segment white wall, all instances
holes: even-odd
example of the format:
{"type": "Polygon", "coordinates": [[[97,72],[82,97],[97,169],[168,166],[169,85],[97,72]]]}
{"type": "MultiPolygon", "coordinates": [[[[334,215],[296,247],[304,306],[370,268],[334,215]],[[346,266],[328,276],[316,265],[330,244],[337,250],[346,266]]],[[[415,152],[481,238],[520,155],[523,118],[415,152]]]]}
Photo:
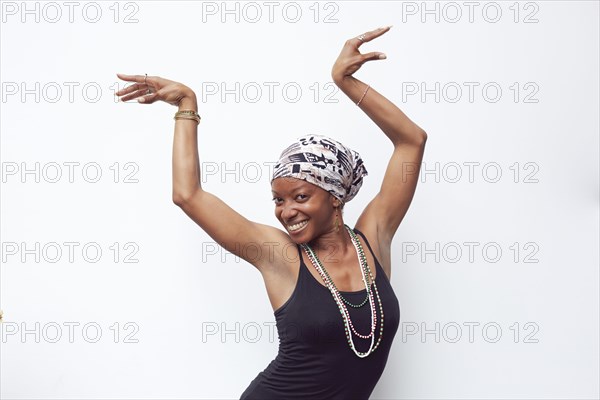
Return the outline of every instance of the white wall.
{"type": "Polygon", "coordinates": [[[379,187],[392,148],[385,136],[359,108],[329,85],[331,68],[346,39],[383,25],[395,25],[387,34],[361,48],[362,52],[383,51],[389,58],[368,63],[354,75],[386,96],[429,134],[416,197],[393,242],[393,286],[401,304],[401,324],[385,371],[371,398],[377,399],[530,398],[598,398],[598,214],[599,4],[591,1],[475,2],[471,22],[466,2],[345,2],[275,3],[271,23],[266,3],[229,2],[227,8],[239,10],[222,18],[223,3],[153,1],[77,3],[71,12],[64,2],[3,2],[1,34],[1,227],[2,257],[0,302],[3,310],[0,397],[7,399],[44,398],[236,398],[277,353],[277,337],[269,337],[275,322],[261,278],[254,268],[221,250],[211,255],[213,241],[171,202],[171,152],[174,106],[115,103],[116,73],[157,75],[185,83],[200,95],[199,153],[205,173],[202,184],[248,218],[277,226],[270,197],[269,165],[289,141],[304,133],[322,133],[335,137],[360,152],[370,172],[359,195],[346,207],[345,218],[351,225],[379,187]],[[221,84],[232,90],[223,100],[221,84]],[[123,23],[127,15],[138,22],[123,23]],[[103,175],[93,184],[97,169],[103,175]],[[302,13],[293,24],[297,7],[302,13]],[[93,343],[98,327],[102,335],[93,343]]]}

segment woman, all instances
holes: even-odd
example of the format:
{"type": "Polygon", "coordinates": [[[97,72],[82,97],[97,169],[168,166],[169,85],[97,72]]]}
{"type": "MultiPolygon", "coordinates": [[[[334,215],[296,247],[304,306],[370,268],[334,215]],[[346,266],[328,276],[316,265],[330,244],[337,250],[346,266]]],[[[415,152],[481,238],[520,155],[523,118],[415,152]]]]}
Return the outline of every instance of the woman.
{"type": "Polygon", "coordinates": [[[415,191],[427,136],[425,132],[392,103],[372,88],[352,76],[365,62],[385,58],[379,51],[361,55],[359,47],[387,32],[390,26],[365,33],[346,42],[331,71],[334,83],[373,120],[392,142],[394,150],[379,192],[364,209],[353,230],[345,224],[342,213],[344,204],[355,196],[367,172],[358,153],[333,139],[318,135],[306,135],[284,150],[274,170],[271,182],[275,205],[275,214],[285,230],[250,221],[239,214],[214,195],[201,188],[197,145],[197,100],[193,91],[182,84],[157,77],[118,75],[121,79],[136,83],[116,93],[124,101],[135,99],[148,105],[160,100],[176,106],[173,158],[173,201],[220,245],[256,267],[261,274],[276,318],[280,342],[278,356],[249,384],[241,399],[335,399],[368,399],[383,371],[400,318],[399,304],[389,281],[391,274],[391,241],[410,204],[415,191]],[[261,250],[249,255],[241,250],[249,243],[261,246],[261,250]]]}

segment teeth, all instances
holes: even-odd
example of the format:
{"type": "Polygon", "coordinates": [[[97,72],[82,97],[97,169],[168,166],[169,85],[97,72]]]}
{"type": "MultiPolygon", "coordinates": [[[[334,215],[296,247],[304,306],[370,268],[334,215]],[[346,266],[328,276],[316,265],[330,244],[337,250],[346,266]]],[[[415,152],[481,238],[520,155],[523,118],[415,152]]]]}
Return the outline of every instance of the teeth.
{"type": "Polygon", "coordinates": [[[306,220],[296,224],[292,225],[288,225],[288,229],[291,231],[295,231],[303,227],[307,224],[307,222],[306,220]]]}

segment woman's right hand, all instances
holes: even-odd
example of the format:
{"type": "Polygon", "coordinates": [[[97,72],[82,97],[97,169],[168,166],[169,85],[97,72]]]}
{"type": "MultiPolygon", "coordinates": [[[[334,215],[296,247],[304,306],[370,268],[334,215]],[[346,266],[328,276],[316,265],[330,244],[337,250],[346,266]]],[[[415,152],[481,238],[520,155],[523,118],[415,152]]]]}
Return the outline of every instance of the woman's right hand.
{"type": "Polygon", "coordinates": [[[137,98],[139,103],[147,104],[151,104],[157,101],[162,101],[178,107],[183,100],[193,100],[195,103],[195,93],[188,87],[178,82],[173,81],[155,76],[131,75],[121,74],[117,73],[117,76],[122,80],[135,83],[116,92],[115,95],[122,96],[119,101],[129,101],[137,98]]]}

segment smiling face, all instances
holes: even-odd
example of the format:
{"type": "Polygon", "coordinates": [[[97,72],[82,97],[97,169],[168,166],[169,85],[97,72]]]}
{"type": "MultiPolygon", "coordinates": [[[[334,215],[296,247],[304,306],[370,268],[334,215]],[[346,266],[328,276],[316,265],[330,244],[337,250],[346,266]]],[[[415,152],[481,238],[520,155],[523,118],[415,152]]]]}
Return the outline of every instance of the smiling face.
{"type": "MultiPolygon", "coordinates": [[[[340,201],[323,189],[313,184],[297,178],[284,177],[273,180],[272,185],[273,200],[275,204],[275,215],[295,243],[307,243],[327,232],[334,230],[333,224],[336,212],[335,207],[340,206],[340,201]]],[[[337,211],[340,218],[341,212],[337,211]]]]}

